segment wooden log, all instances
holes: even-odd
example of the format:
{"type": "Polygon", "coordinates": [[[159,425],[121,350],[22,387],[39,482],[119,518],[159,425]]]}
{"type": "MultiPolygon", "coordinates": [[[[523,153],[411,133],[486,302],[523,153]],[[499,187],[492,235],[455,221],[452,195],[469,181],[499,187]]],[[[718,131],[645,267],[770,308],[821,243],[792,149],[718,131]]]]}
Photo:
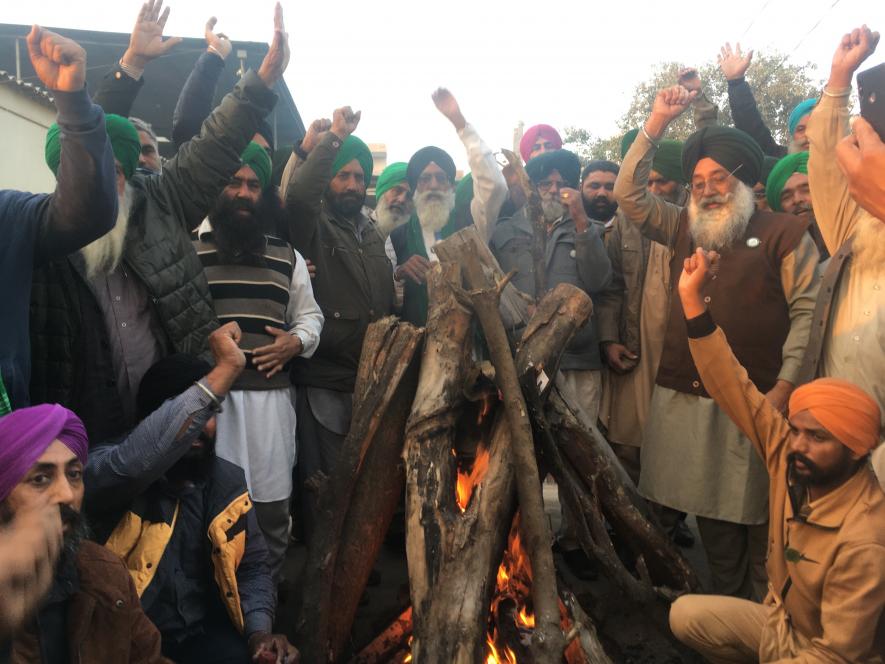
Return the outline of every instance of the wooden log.
{"type": "Polygon", "coordinates": [[[350,660],[350,664],[386,664],[400,651],[406,648],[412,633],[412,610],[410,606],[392,622],[389,627],[359,652],[355,657],[350,660]]]}
{"type": "Polygon", "coordinates": [[[485,480],[476,488],[463,515],[455,500],[456,466],[452,452],[456,445],[456,429],[468,406],[464,397],[464,381],[471,367],[472,313],[457,300],[449,282],[458,277],[458,266],[434,267],[428,274],[429,311],[418,386],[406,433],[407,530],[406,539],[414,626],[412,648],[414,660],[429,664],[471,664],[481,660],[484,651],[487,617],[495,570],[503,553],[507,531],[501,524],[509,522],[514,506],[513,474],[509,459],[506,422],[498,413],[488,445],[489,463],[485,480]]]}
{"type": "MultiPolygon", "coordinates": [[[[515,506],[514,476],[509,421],[501,408],[488,416],[495,417],[486,447],[489,457],[485,475],[474,491],[464,512],[455,502],[456,466],[451,450],[456,446],[457,419],[466,419],[470,407],[465,402],[463,379],[469,374],[467,360],[460,358],[471,337],[469,330],[470,312],[459,303],[439,267],[429,273],[430,305],[421,374],[406,437],[407,493],[407,547],[414,620],[413,654],[415,661],[430,664],[472,663],[485,660],[489,606],[495,587],[495,574],[502,557],[509,529],[501,525],[510,523],[515,506]]],[[[585,307],[589,314],[589,299],[576,288],[564,286],[550,294],[537,311],[523,341],[526,372],[536,365],[555,364],[562,349],[583,320],[580,313],[585,307]]],[[[457,266],[450,268],[448,279],[456,277],[457,266]]]]}
{"type": "MultiPolygon", "coordinates": [[[[596,496],[600,510],[617,531],[621,533],[623,541],[631,546],[651,572],[653,585],[645,582],[649,589],[668,600],[679,594],[698,591],[700,587],[699,579],[689,563],[665,534],[646,515],[645,501],[640,498],[632,482],[623,470],[604,438],[595,427],[586,427],[573,412],[559,392],[555,391],[548,399],[545,410],[553,435],[562,454],[590,496],[596,496]]],[[[637,592],[631,596],[637,601],[648,601],[647,592],[637,592]]]]}
{"type": "Polygon", "coordinates": [[[350,429],[343,445],[337,466],[321,491],[318,502],[317,527],[309,547],[305,567],[309,572],[301,575],[305,585],[302,592],[299,619],[296,626],[296,639],[305,662],[327,662],[330,656],[329,629],[331,616],[336,599],[332,592],[342,531],[365,456],[374,443],[381,424],[388,415],[391,403],[409,402],[402,393],[394,399],[413,362],[423,331],[407,323],[401,323],[394,317],[386,317],[370,325],[365,336],[354,393],[354,408],[350,429]]]}
{"type": "Polygon", "coordinates": [[[484,332],[495,373],[495,379],[501,393],[510,430],[511,446],[522,519],[521,526],[525,544],[533,569],[532,597],[535,610],[536,627],[532,639],[533,655],[538,662],[556,662],[561,659],[565,646],[564,638],[560,627],[555,569],[551,547],[552,535],[544,509],[541,482],[535,454],[531,423],[503,322],[498,310],[500,285],[487,280],[478,255],[468,251],[461,259],[469,299],[484,332]]]}
{"type": "Polygon", "coordinates": [[[603,647],[592,619],[586,614],[574,594],[567,590],[562,590],[561,594],[563,603],[572,620],[572,627],[567,637],[570,641],[566,653],[567,664],[613,664],[603,647]]]}

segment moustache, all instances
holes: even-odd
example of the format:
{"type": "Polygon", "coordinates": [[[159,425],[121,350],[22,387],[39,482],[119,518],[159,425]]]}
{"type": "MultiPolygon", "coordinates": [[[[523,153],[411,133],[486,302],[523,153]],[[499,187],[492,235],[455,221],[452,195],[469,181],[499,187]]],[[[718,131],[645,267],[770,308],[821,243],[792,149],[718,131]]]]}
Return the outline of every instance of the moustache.
{"type": "Polygon", "coordinates": [[[726,194],[722,195],[718,194],[713,195],[704,197],[699,200],[699,204],[702,208],[712,204],[718,204],[723,205],[729,203],[732,198],[730,194],[726,194]]]}
{"type": "Polygon", "coordinates": [[[812,476],[818,475],[821,472],[818,466],[806,456],[798,452],[790,452],[787,458],[789,467],[792,471],[796,471],[796,462],[799,461],[804,465],[808,473],[812,476]]]}

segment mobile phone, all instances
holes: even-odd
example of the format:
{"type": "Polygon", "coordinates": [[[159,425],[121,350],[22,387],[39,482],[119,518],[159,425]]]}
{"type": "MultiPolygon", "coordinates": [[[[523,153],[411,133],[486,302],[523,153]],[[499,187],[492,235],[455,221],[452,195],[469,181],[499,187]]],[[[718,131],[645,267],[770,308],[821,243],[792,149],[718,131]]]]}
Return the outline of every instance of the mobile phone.
{"type": "Polygon", "coordinates": [[[861,116],[870,123],[877,132],[880,138],[885,142],[885,62],[867,70],[858,73],[857,78],[861,112],[861,116]]]}

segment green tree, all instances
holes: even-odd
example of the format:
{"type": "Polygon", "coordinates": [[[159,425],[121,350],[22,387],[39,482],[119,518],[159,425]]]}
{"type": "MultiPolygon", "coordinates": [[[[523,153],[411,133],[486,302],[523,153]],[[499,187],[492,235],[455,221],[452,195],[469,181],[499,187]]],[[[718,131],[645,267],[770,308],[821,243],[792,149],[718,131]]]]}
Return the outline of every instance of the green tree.
{"type": "MultiPolygon", "coordinates": [[[[813,76],[815,67],[812,63],[798,64],[787,62],[786,56],[777,53],[767,54],[756,53],[747,74],[747,80],[752,89],[762,116],[776,141],[783,143],[788,142],[787,127],[789,114],[796,104],[818,94],[822,82],[813,76]]],[[[667,62],[656,67],[651,77],[636,86],[630,106],[618,122],[619,132],[614,136],[600,137],[583,128],[566,127],[564,140],[567,148],[574,150],[584,162],[591,159],[608,159],[620,161],[620,137],[630,129],[642,126],[650,111],[654,98],[660,89],[676,84],[679,71],[687,65],[675,62],[667,62]]],[[[727,92],[727,82],[714,60],[698,68],[705,95],[719,110],[718,123],[731,126],[732,121],[727,92]]],[[[667,137],[684,140],[696,129],[690,109],[668,128],[667,137]]]]}

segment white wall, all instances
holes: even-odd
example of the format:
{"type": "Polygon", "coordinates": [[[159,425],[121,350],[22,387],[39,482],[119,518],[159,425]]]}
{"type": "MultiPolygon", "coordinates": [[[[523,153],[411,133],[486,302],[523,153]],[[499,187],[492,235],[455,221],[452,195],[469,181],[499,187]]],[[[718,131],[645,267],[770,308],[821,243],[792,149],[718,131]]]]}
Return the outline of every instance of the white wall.
{"type": "Polygon", "coordinates": [[[14,189],[36,192],[52,192],[55,187],[55,178],[44,162],[44,148],[46,132],[57,116],[55,110],[28,96],[17,89],[14,83],[2,83],[0,87],[0,142],[4,158],[0,160],[0,189],[14,189]]]}

